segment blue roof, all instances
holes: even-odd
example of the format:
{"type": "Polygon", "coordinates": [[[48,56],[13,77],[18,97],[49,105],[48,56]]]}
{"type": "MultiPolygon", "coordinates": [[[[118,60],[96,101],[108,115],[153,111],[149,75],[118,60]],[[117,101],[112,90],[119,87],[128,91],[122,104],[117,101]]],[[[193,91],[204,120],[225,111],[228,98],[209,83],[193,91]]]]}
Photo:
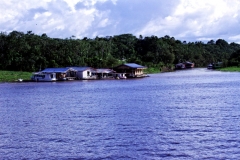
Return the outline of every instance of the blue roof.
{"type": "Polygon", "coordinates": [[[146,67],[139,65],[135,63],[127,63],[123,65],[133,68],[146,68],[146,67]]]}
{"type": "Polygon", "coordinates": [[[70,69],[68,68],[47,68],[43,70],[40,72],[49,73],[65,73],[70,69]]]}

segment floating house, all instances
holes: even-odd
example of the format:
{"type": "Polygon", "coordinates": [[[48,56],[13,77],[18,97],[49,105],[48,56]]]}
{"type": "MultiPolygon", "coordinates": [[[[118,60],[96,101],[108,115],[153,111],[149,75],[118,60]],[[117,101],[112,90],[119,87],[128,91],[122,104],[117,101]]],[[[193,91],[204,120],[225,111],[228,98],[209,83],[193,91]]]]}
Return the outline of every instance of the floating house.
{"type": "Polygon", "coordinates": [[[143,73],[143,70],[147,68],[146,67],[133,63],[126,63],[128,64],[124,64],[117,66],[114,70],[112,69],[105,69],[101,68],[99,69],[95,69],[91,67],[76,67],[56,68],[47,68],[39,72],[33,73],[31,80],[36,81],[47,81],[49,82],[54,81],[75,80],[75,79],[80,80],[102,79],[110,79],[108,78],[117,79],[122,79],[140,77],[146,77],[147,75],[143,73]]]}
{"type": "Polygon", "coordinates": [[[40,82],[52,82],[57,80],[56,77],[56,73],[48,73],[37,72],[33,73],[33,75],[31,77],[32,82],[33,81],[40,82]]]}
{"type": "Polygon", "coordinates": [[[115,71],[111,69],[107,69],[101,68],[100,69],[96,69],[95,71],[95,75],[96,75],[98,79],[105,79],[114,78],[115,72],[115,71]]]}
{"type": "Polygon", "coordinates": [[[114,71],[115,70],[117,74],[122,74],[122,76],[126,76],[128,78],[145,77],[147,76],[143,71],[147,68],[138,64],[132,63],[125,63],[127,64],[123,64],[116,67],[114,67],[114,71]]]}
{"type": "Polygon", "coordinates": [[[41,71],[44,74],[56,74],[56,80],[58,81],[69,80],[73,80],[75,78],[75,74],[73,69],[69,68],[47,68],[41,71]]]}
{"type": "Polygon", "coordinates": [[[47,68],[43,70],[42,71],[33,73],[32,78],[31,76],[31,80],[35,81],[44,82],[58,81],[74,79],[74,73],[71,69],[67,68],[47,68]]]}
{"type": "Polygon", "coordinates": [[[175,67],[175,69],[183,69],[194,68],[194,66],[195,64],[191,62],[187,61],[185,62],[176,64],[175,67]]]}
{"type": "Polygon", "coordinates": [[[96,69],[95,69],[91,67],[67,67],[73,70],[74,74],[76,79],[83,80],[97,79],[97,75],[94,73],[96,73],[96,69]]]}

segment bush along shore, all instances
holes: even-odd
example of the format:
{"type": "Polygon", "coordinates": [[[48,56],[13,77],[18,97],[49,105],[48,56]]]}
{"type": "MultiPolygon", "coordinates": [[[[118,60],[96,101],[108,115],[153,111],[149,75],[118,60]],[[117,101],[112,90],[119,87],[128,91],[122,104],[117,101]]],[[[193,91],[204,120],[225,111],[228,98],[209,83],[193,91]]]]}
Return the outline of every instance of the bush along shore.
{"type": "Polygon", "coordinates": [[[224,67],[226,68],[221,68],[217,70],[222,71],[235,72],[240,72],[240,67],[224,67]]]}
{"type": "Polygon", "coordinates": [[[0,70],[0,82],[12,82],[24,80],[29,81],[32,74],[32,72],[28,72],[16,71],[4,71],[0,70]]]}

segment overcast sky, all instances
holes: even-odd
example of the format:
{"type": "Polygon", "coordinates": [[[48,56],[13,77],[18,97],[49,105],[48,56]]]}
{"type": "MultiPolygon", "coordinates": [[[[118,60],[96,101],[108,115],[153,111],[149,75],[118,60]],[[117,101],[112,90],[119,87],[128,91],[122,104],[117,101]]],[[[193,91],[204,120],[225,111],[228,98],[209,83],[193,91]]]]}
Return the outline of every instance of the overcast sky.
{"type": "Polygon", "coordinates": [[[45,32],[49,37],[56,38],[67,38],[74,36],[79,39],[86,37],[90,38],[111,36],[129,33],[139,37],[140,34],[144,37],[153,35],[160,37],[167,35],[176,39],[189,42],[202,41],[206,42],[210,40],[224,39],[229,42],[233,42],[240,43],[240,0],[0,0],[0,31],[8,33],[14,30],[26,33],[27,31],[31,31],[36,34],[41,35],[45,32]]]}

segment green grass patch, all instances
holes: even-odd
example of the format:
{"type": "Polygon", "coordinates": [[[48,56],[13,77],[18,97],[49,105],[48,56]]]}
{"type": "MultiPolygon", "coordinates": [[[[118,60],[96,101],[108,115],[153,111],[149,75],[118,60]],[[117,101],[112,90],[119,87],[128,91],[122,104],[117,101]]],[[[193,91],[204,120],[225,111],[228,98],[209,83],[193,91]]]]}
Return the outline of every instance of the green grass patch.
{"type": "Polygon", "coordinates": [[[30,80],[30,78],[32,74],[31,72],[27,72],[15,71],[1,71],[0,69],[0,82],[13,82],[19,80],[17,79],[30,80]]]}
{"type": "Polygon", "coordinates": [[[240,72],[240,67],[227,67],[225,68],[221,68],[217,70],[222,71],[236,72],[240,72]]]}
{"type": "Polygon", "coordinates": [[[161,71],[157,68],[153,68],[151,67],[144,70],[144,72],[146,72],[148,74],[155,73],[159,73],[161,71]]]}

